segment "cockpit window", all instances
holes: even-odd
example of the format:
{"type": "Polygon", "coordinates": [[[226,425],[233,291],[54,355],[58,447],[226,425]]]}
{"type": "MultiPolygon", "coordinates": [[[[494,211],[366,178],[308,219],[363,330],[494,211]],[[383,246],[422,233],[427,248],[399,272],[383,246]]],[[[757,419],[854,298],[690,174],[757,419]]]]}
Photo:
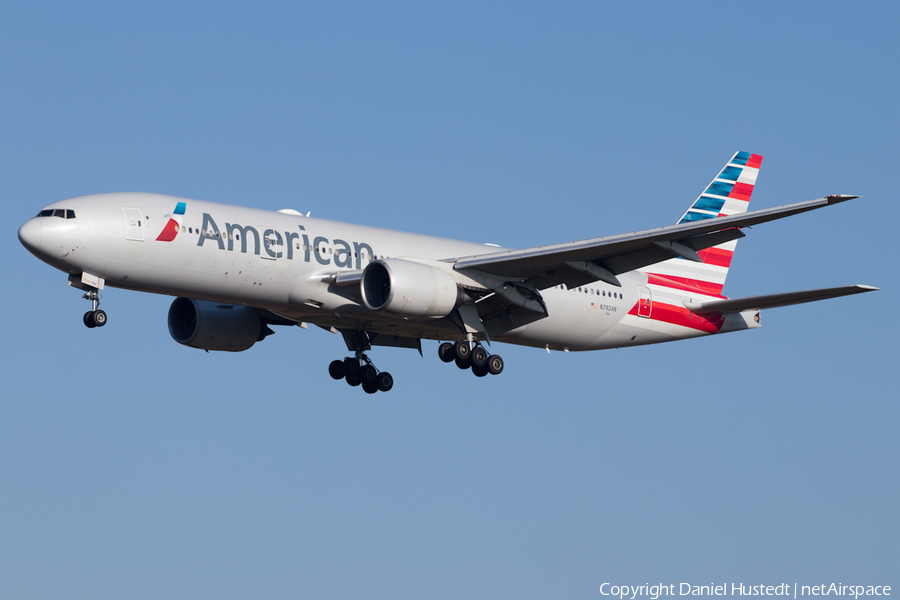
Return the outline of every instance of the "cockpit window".
{"type": "Polygon", "coordinates": [[[40,211],[36,217],[57,217],[67,219],[75,219],[75,214],[74,210],[68,209],[45,209],[40,211]]]}

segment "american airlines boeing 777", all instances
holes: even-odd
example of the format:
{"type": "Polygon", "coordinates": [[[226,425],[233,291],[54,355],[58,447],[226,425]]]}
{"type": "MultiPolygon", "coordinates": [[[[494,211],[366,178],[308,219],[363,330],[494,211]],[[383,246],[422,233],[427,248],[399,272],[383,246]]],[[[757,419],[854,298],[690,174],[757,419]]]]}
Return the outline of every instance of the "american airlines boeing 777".
{"type": "Polygon", "coordinates": [[[341,334],[351,355],[328,365],[330,375],[372,393],[393,387],[391,374],[379,371],[365,353],[375,346],[400,346],[421,350],[421,339],[440,340],[439,357],[481,377],[503,371],[503,359],[490,353],[483,343],[500,342],[564,351],[584,351],[656,343],[760,327],[760,310],[870,291],[878,288],[860,285],[732,299],[721,295],[735,246],[744,228],[850,200],[857,196],[837,195],[764,210],[747,211],[763,157],[738,151],[674,226],[529,249],[511,249],[318,219],[287,209],[274,212],[148,193],[112,193],[84,196],[50,204],[19,229],[20,242],[39,259],[68,274],[68,284],[83,291],[93,307],[83,317],[87,328],[104,326],[108,315],[99,308],[100,290],[107,286],[176,296],[168,312],[169,334],[181,344],[205,350],[244,351],[271,333],[270,325],[313,325],[341,334]]]}

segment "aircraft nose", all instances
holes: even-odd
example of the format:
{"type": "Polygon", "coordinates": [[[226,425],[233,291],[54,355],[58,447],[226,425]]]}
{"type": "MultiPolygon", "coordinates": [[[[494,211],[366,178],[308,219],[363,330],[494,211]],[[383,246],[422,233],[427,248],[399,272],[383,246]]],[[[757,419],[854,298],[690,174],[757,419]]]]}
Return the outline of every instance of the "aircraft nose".
{"type": "Polygon", "coordinates": [[[37,219],[31,219],[21,226],[18,232],[18,236],[21,243],[31,252],[36,252],[40,246],[42,238],[42,223],[37,219]]]}

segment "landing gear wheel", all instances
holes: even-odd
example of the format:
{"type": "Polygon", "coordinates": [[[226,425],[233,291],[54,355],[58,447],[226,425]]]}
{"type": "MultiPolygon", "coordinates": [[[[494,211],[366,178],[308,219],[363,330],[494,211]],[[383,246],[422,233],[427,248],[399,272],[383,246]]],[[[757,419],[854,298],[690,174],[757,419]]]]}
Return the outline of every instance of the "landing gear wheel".
{"type": "Polygon", "coordinates": [[[361,380],[364,384],[374,382],[378,374],[376,369],[372,364],[367,364],[361,368],[359,372],[359,376],[361,380]]]}
{"type": "Polygon", "coordinates": [[[472,369],[473,374],[477,377],[483,377],[487,375],[489,371],[487,365],[482,365],[480,366],[473,364],[472,369]]]}
{"type": "Polygon", "coordinates": [[[344,359],[343,363],[344,367],[345,376],[351,375],[356,376],[359,374],[361,366],[359,360],[349,357],[344,359]]]}
{"type": "Polygon", "coordinates": [[[453,361],[455,357],[454,350],[454,344],[449,342],[445,342],[439,345],[438,352],[440,358],[443,362],[448,363],[453,361]]]}
{"type": "Polygon", "coordinates": [[[92,309],[86,313],[83,318],[83,322],[88,328],[101,327],[105,325],[107,321],[107,316],[105,312],[99,309],[100,301],[99,290],[90,287],[87,292],[81,298],[90,300],[92,309]]]}
{"type": "Polygon", "coordinates": [[[378,384],[374,381],[366,381],[362,383],[362,385],[364,391],[369,394],[373,394],[377,392],[379,388],[378,389],[378,384]]]}
{"type": "Polygon", "coordinates": [[[498,375],[503,371],[504,365],[503,359],[498,355],[491,355],[487,363],[488,371],[493,375],[498,375]]]}
{"type": "Polygon", "coordinates": [[[96,327],[100,327],[104,326],[107,322],[107,315],[102,309],[98,309],[92,312],[92,321],[96,327]]]}
{"type": "Polygon", "coordinates": [[[345,370],[343,361],[339,360],[335,360],[330,363],[328,368],[329,374],[333,379],[338,380],[344,378],[345,374],[345,370]]]}
{"type": "Polygon", "coordinates": [[[490,356],[486,350],[480,345],[474,348],[471,353],[471,362],[473,367],[480,367],[478,368],[486,367],[488,360],[490,356]]]}
{"type": "Polygon", "coordinates": [[[471,365],[469,361],[467,360],[461,360],[458,356],[455,360],[457,367],[461,369],[466,369],[470,367],[471,365]]]}
{"type": "Polygon", "coordinates": [[[355,387],[361,385],[361,381],[357,373],[356,375],[347,373],[345,376],[346,381],[351,387],[355,387]]]}
{"type": "Polygon", "coordinates": [[[470,344],[466,341],[459,341],[454,344],[454,349],[455,357],[458,363],[461,360],[468,364],[469,360],[472,350],[470,344]]]}
{"type": "Polygon", "coordinates": [[[383,392],[391,391],[393,384],[393,379],[389,372],[381,372],[376,378],[376,382],[379,390],[383,392]]]}

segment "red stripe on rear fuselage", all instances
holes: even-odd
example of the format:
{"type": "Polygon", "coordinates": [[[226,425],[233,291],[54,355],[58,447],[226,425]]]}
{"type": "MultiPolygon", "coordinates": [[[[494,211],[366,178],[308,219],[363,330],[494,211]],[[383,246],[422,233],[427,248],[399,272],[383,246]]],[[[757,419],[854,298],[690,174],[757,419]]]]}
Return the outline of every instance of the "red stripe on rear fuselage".
{"type": "Polygon", "coordinates": [[[698,251],[698,254],[706,265],[707,264],[724,267],[728,268],[733,257],[733,251],[716,248],[711,248],[698,251]]]}
{"type": "MultiPolygon", "coordinates": [[[[720,315],[703,316],[692,313],[685,308],[657,302],[652,302],[650,319],[697,330],[712,334],[719,331],[724,321],[724,317],[720,315]]],[[[637,316],[639,311],[636,303],[627,314],[637,316]]]]}
{"type": "Polygon", "coordinates": [[[669,276],[662,276],[648,273],[648,283],[681,291],[695,292],[700,294],[722,298],[721,293],[723,285],[705,281],[681,277],[669,276]]]}

